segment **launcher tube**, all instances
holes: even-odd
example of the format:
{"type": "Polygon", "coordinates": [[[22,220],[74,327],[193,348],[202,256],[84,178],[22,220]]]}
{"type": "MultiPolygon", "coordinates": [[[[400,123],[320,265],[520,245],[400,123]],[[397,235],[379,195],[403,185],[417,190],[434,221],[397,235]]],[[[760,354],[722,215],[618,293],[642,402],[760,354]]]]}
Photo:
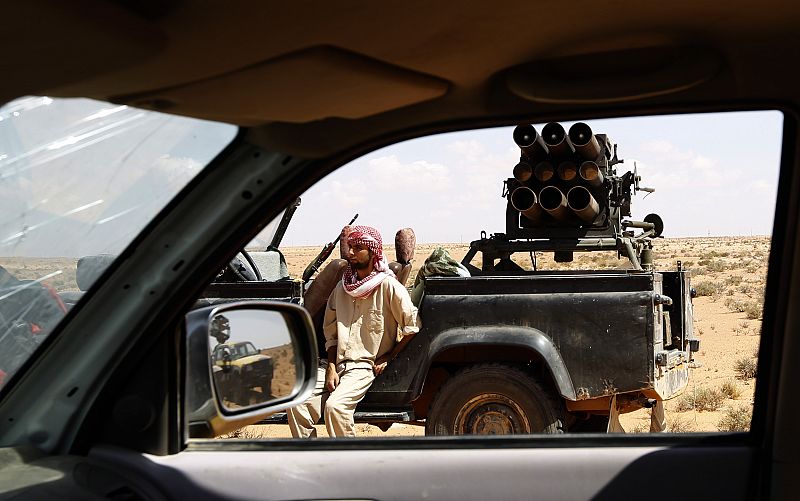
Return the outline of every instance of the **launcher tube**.
{"type": "Polygon", "coordinates": [[[582,179],[592,186],[597,187],[603,184],[604,177],[600,169],[596,163],[592,161],[586,161],[581,164],[579,171],[580,178],[582,179]]]}
{"type": "Polygon", "coordinates": [[[568,135],[569,139],[577,153],[587,160],[594,160],[599,156],[601,149],[599,144],[590,127],[586,123],[579,122],[570,127],[568,135]]]}
{"type": "Polygon", "coordinates": [[[591,223],[596,218],[599,213],[599,204],[588,189],[582,186],[575,186],[568,191],[567,198],[568,207],[582,220],[591,223]]]}
{"type": "Polygon", "coordinates": [[[532,221],[536,221],[540,220],[542,213],[542,208],[534,191],[527,187],[520,187],[511,192],[510,201],[513,208],[518,211],[524,216],[532,221]]]}
{"type": "Polygon", "coordinates": [[[547,186],[540,191],[539,196],[539,202],[543,209],[552,217],[557,220],[562,221],[567,219],[569,215],[567,205],[567,200],[563,192],[558,188],[554,186],[547,186]]]}
{"type": "Polygon", "coordinates": [[[534,127],[528,123],[523,125],[519,125],[514,129],[513,136],[514,141],[520,148],[523,155],[530,159],[538,159],[548,154],[548,148],[534,127]]]}
{"type": "Polygon", "coordinates": [[[555,157],[563,157],[571,154],[575,151],[568,139],[567,135],[563,127],[558,122],[550,122],[542,130],[542,137],[549,150],[550,154],[555,157]]]}

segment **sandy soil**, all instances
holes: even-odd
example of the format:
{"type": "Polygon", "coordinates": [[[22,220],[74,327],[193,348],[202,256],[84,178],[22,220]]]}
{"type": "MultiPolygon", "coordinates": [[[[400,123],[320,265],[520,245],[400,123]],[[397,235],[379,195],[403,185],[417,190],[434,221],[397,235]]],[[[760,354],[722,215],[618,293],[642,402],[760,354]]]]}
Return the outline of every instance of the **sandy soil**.
{"type": "MultiPolygon", "coordinates": [[[[736,363],[755,362],[760,339],[760,319],[770,242],[768,237],[713,237],[658,240],[656,247],[656,269],[674,269],[679,261],[692,271],[694,285],[700,294],[694,301],[694,329],[702,343],[691,373],[689,386],[685,393],[666,402],[667,429],[674,432],[718,431],[727,427],[721,423],[732,410],[744,408],[745,422],[738,421],[739,426],[749,426],[749,418],[752,408],[755,378],[737,378],[736,363]],[[729,393],[739,393],[734,399],[721,394],[723,383],[732,389],[729,393]],[[704,400],[709,394],[718,396],[707,405],[704,400]]],[[[536,256],[538,269],[604,269],[626,267],[627,261],[617,259],[614,253],[576,254],[575,262],[567,264],[554,263],[549,255],[536,256]]],[[[459,261],[469,248],[467,244],[419,244],[415,254],[414,267],[407,285],[412,285],[418,269],[428,255],[440,245],[459,261]]],[[[424,436],[424,427],[409,425],[393,425],[386,433],[371,425],[357,424],[358,436],[424,436]]],[[[297,277],[320,250],[316,247],[299,247],[284,250],[291,274],[297,277]]],[[[621,416],[621,423],[628,432],[645,432],[649,430],[650,414],[646,409],[621,416]]],[[[251,426],[241,432],[242,438],[275,437],[289,437],[288,428],[284,425],[251,426]]],[[[530,256],[521,256],[518,263],[531,270],[530,256]]],[[[394,255],[393,246],[386,246],[385,251],[391,259],[394,255]]],[[[324,426],[317,426],[319,436],[326,436],[324,426]]]]}

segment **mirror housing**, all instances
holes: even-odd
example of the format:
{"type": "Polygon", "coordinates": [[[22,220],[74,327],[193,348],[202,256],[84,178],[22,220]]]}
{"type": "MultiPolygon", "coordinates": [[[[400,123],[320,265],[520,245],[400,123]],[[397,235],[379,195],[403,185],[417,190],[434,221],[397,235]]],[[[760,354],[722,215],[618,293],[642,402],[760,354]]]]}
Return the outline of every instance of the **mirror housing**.
{"type": "Polygon", "coordinates": [[[185,396],[184,403],[188,438],[212,438],[259,421],[274,413],[296,405],[307,399],[316,384],[317,362],[316,338],[310,316],[304,308],[290,303],[267,301],[248,301],[211,306],[192,311],[186,317],[186,358],[184,385],[185,396]],[[264,401],[238,408],[226,404],[215,383],[215,370],[222,372],[223,368],[212,363],[209,339],[215,326],[213,320],[222,315],[230,316],[263,313],[276,312],[284,321],[290,338],[294,361],[294,384],[288,394],[269,398],[264,401]]]}

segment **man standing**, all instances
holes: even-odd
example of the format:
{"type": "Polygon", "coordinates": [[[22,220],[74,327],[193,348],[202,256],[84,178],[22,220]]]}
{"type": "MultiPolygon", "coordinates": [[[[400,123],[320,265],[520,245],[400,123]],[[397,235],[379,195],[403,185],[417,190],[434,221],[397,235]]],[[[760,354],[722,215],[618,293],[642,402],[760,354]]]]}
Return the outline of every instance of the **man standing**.
{"type": "Polygon", "coordinates": [[[394,277],[383,254],[381,235],[373,227],[355,226],[347,238],[348,249],[346,257],[349,264],[327,303],[323,325],[328,360],[320,360],[317,386],[311,398],[304,403],[289,410],[288,421],[293,437],[316,437],[315,426],[324,412],[326,429],[330,437],[354,436],[354,412],[357,405],[363,398],[374,380],[419,330],[417,312],[405,287],[394,277]]]}

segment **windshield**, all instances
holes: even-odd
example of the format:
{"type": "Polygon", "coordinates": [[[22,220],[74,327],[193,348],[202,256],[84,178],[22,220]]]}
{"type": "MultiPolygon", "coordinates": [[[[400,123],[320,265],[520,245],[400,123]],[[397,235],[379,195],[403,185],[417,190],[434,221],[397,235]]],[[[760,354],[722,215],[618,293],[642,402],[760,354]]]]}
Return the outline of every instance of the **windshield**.
{"type": "Polygon", "coordinates": [[[242,343],[234,346],[235,351],[234,358],[240,358],[244,357],[258,354],[258,352],[255,348],[251,343],[242,343]]]}
{"type": "Polygon", "coordinates": [[[54,99],[47,97],[25,97],[0,107],[0,384],[1,388],[113,260],[160,210],[212,159],[232,140],[236,133],[235,126],[167,115],[86,99],[54,99]]]}

